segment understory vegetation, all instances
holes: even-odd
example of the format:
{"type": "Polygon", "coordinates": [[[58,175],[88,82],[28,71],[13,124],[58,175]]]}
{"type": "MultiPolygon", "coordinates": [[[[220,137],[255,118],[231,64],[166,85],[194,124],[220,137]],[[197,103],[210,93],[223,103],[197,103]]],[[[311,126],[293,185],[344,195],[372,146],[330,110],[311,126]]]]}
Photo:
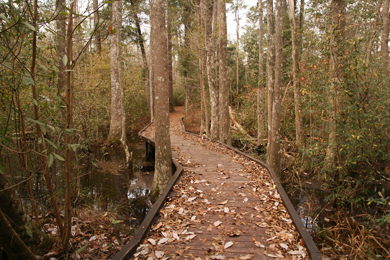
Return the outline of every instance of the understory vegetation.
{"type": "MultiPolygon", "coordinates": [[[[289,21],[287,1],[280,1],[283,5],[283,68],[281,90],[280,150],[281,180],[298,209],[304,211],[304,221],[324,256],[334,259],[377,259],[390,257],[390,79],[388,41],[388,1],[303,0],[295,2],[294,14],[299,25],[297,29],[299,59],[298,92],[294,86],[292,30],[289,21]],[[297,101],[302,125],[303,144],[297,144],[297,101]],[[341,2],[339,16],[335,17],[335,9],[341,2]]],[[[66,152],[70,150],[72,178],[70,203],[78,226],[84,228],[70,231],[80,235],[89,232],[88,239],[93,237],[89,223],[93,223],[98,230],[96,238],[105,243],[106,256],[115,254],[132,233],[123,222],[122,215],[131,215],[132,207],[120,200],[112,206],[79,183],[87,174],[84,168],[86,163],[96,166],[113,146],[106,141],[109,132],[111,115],[110,46],[111,37],[117,32],[111,26],[112,1],[103,1],[96,7],[80,1],[73,10],[69,7],[76,1],[0,1],[0,196],[11,190],[16,202],[21,203],[20,212],[27,220],[22,231],[30,236],[35,225],[58,239],[51,250],[57,256],[75,258],[83,251],[79,239],[71,240],[72,247],[61,245],[59,218],[62,219],[66,208],[66,187],[65,168],[66,152]],[[72,59],[60,51],[60,42],[73,43],[72,59]],[[69,102],[64,82],[60,81],[67,72],[73,91],[69,102]],[[68,26],[72,18],[74,25],[68,32],[60,31],[57,21],[65,21],[68,26]],[[112,231],[109,237],[103,238],[104,228],[112,231]],[[68,104],[72,103],[73,112],[67,113],[68,104]],[[99,150],[99,157],[92,153],[94,149],[99,150]],[[68,127],[69,116],[74,123],[68,127]],[[71,135],[72,142],[65,141],[71,135]]],[[[263,17],[264,32],[259,32],[259,5],[245,6],[244,0],[228,1],[228,13],[247,13],[244,31],[234,39],[229,36],[227,48],[230,117],[231,122],[231,145],[263,161],[267,160],[268,129],[267,66],[268,19],[263,17]],[[259,49],[259,35],[264,41],[263,49],[259,49]],[[259,79],[260,63],[265,71],[259,79]],[[258,113],[264,115],[259,122],[258,113]]],[[[171,37],[173,66],[173,105],[184,106],[185,125],[191,132],[210,135],[210,88],[204,63],[206,59],[204,28],[198,1],[170,0],[171,37]]],[[[153,118],[153,90],[150,80],[152,73],[149,32],[149,3],[141,0],[124,1],[122,27],[118,31],[122,38],[120,45],[122,53],[121,71],[128,143],[153,118]]],[[[212,72],[218,75],[220,67],[216,64],[212,72]]],[[[264,10],[269,1],[260,1],[264,10]]],[[[91,254],[84,257],[104,257],[91,254]]],[[[0,252],[6,249],[0,244],[0,252]]]]}

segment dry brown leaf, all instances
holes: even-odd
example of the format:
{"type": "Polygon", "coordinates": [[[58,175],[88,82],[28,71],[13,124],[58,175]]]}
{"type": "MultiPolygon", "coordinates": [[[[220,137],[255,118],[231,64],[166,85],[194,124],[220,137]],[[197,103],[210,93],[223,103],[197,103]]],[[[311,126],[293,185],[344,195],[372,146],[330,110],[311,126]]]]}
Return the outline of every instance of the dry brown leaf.
{"type": "Polygon", "coordinates": [[[221,224],[223,223],[220,221],[216,221],[215,223],[214,221],[214,226],[217,227],[221,224]]]}
{"type": "Polygon", "coordinates": [[[254,258],[254,255],[253,255],[247,254],[249,255],[241,256],[238,258],[241,260],[246,260],[254,258]]]}
{"type": "Polygon", "coordinates": [[[226,249],[230,247],[234,244],[232,241],[227,242],[224,246],[224,249],[226,249]]]}

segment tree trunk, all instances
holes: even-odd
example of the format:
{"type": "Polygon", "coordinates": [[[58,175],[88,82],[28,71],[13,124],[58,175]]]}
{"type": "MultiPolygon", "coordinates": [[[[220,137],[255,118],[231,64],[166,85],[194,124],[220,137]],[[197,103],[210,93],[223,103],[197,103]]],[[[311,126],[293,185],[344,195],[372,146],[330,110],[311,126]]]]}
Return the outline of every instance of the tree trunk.
{"type": "Polygon", "coordinates": [[[96,10],[94,14],[94,25],[96,32],[95,35],[95,40],[96,48],[98,55],[101,55],[101,49],[102,51],[101,42],[100,30],[97,30],[96,28],[98,27],[99,23],[99,19],[98,0],[93,0],[93,9],[96,10]]]}
{"type": "Polygon", "coordinates": [[[229,106],[229,91],[228,76],[227,69],[228,71],[227,56],[227,35],[226,12],[226,0],[218,0],[219,6],[218,8],[220,11],[218,15],[218,20],[219,48],[219,110],[219,140],[224,143],[229,144],[231,140],[230,135],[230,129],[229,106]]]}
{"type": "Polygon", "coordinates": [[[167,0],[167,45],[168,51],[167,49],[168,59],[168,72],[169,92],[169,101],[170,111],[174,111],[174,107],[173,90],[173,78],[172,57],[172,40],[171,11],[171,0],[167,0]]]}
{"type": "Polygon", "coordinates": [[[276,22],[275,41],[275,78],[273,95],[272,108],[272,118],[271,131],[272,135],[270,140],[271,146],[268,165],[269,164],[272,169],[273,168],[276,174],[279,174],[281,170],[280,167],[281,156],[280,149],[280,130],[281,108],[281,92],[283,72],[283,8],[282,4],[283,0],[277,0],[275,9],[276,13],[275,18],[276,22]]]}
{"type": "Polygon", "coordinates": [[[169,89],[167,63],[167,40],[165,34],[165,19],[164,0],[151,0],[151,8],[150,12],[151,22],[151,37],[154,45],[153,58],[155,73],[154,79],[156,95],[155,100],[156,104],[155,117],[155,173],[152,186],[151,194],[155,198],[162,192],[172,175],[172,157],[170,137],[169,112],[169,89]]]}
{"type": "Polygon", "coordinates": [[[237,89],[236,91],[238,96],[239,94],[239,18],[239,0],[237,0],[235,13],[236,23],[236,40],[237,44],[236,53],[236,84],[237,89]]]}
{"type": "Polygon", "coordinates": [[[110,69],[111,77],[111,117],[109,134],[106,140],[110,143],[121,143],[122,132],[123,124],[123,118],[125,117],[124,104],[124,97],[122,84],[121,79],[121,52],[120,45],[121,39],[120,32],[122,25],[122,15],[121,17],[122,1],[120,0],[116,0],[112,5],[112,29],[110,50],[111,60],[111,71],[110,69]]]}
{"type": "MultiPolygon", "coordinates": [[[[62,240],[62,246],[64,250],[68,249],[71,230],[71,225],[72,213],[71,202],[72,168],[72,152],[69,146],[72,144],[72,137],[69,133],[65,133],[65,167],[66,183],[65,206],[64,231],[61,238],[62,240]]],[[[67,56],[68,58],[66,66],[67,71],[66,74],[67,75],[66,82],[67,87],[66,92],[66,119],[65,128],[70,130],[73,126],[73,93],[72,70],[73,68],[71,62],[73,59],[73,43],[72,39],[73,25],[73,15],[70,11],[69,16],[67,35],[67,56]]],[[[70,8],[73,12],[75,3],[72,1],[70,8]]]]}
{"type": "Polygon", "coordinates": [[[386,72],[388,66],[389,52],[388,42],[389,34],[389,0],[384,0],[382,10],[383,24],[382,28],[381,43],[381,47],[382,59],[384,64],[384,68],[386,72]]]}
{"type": "Polygon", "coordinates": [[[267,47],[267,94],[268,128],[268,134],[267,157],[267,163],[271,160],[269,159],[272,143],[271,141],[272,137],[272,133],[271,129],[273,116],[272,112],[272,108],[274,91],[274,75],[275,63],[274,48],[275,50],[274,43],[274,21],[273,4],[273,0],[267,0],[267,20],[268,24],[267,47]]]}
{"type": "Polygon", "coordinates": [[[145,81],[145,91],[147,99],[147,106],[149,110],[151,108],[150,97],[151,97],[150,92],[150,82],[149,69],[146,54],[144,43],[144,39],[142,35],[139,18],[136,12],[134,15],[134,16],[136,27],[138,35],[138,41],[140,46],[142,57],[144,69],[145,81]]]}
{"type": "Polygon", "coordinates": [[[292,36],[292,52],[293,66],[292,70],[293,78],[294,98],[295,112],[296,139],[297,146],[302,148],[304,144],[304,135],[303,130],[301,109],[300,100],[300,91],[299,72],[300,74],[299,67],[299,50],[297,34],[297,28],[295,18],[295,13],[294,0],[289,0],[289,14],[290,24],[292,36]]]}
{"type": "Polygon", "coordinates": [[[264,128],[264,120],[263,97],[264,74],[264,62],[263,64],[264,57],[264,53],[263,40],[264,36],[263,27],[263,5],[262,0],[259,0],[258,5],[259,3],[259,67],[258,82],[257,105],[257,127],[258,125],[257,140],[257,141],[259,145],[261,141],[265,136],[266,132],[264,128]]]}
{"type": "Polygon", "coordinates": [[[38,254],[44,254],[49,250],[54,240],[30,222],[30,219],[28,215],[24,213],[22,204],[14,189],[9,186],[11,186],[6,176],[0,173],[0,227],[2,234],[0,237],[0,246],[7,252],[9,259],[36,259],[34,255],[31,251],[38,254]],[[29,235],[27,229],[28,229],[32,232],[32,236],[29,235]],[[35,258],[30,258],[32,254],[35,258]]]}
{"type": "Polygon", "coordinates": [[[208,112],[209,108],[207,104],[205,80],[204,76],[205,72],[205,32],[205,25],[204,21],[205,11],[205,1],[201,0],[200,5],[198,18],[199,36],[198,34],[200,44],[199,51],[199,79],[201,91],[201,116],[202,114],[201,122],[201,126],[200,133],[201,135],[205,133],[209,137],[209,127],[210,129],[209,120],[209,114],[208,112]]]}
{"type": "Polygon", "coordinates": [[[328,145],[326,153],[326,157],[324,167],[326,171],[332,170],[336,164],[335,159],[337,147],[337,122],[338,112],[341,108],[342,102],[340,86],[343,82],[343,74],[341,64],[341,59],[344,55],[342,49],[344,38],[345,19],[344,14],[344,0],[332,0],[331,6],[332,16],[332,25],[334,29],[331,38],[332,43],[330,69],[331,79],[330,90],[329,88],[328,98],[331,108],[329,112],[329,130],[328,145]]]}
{"type": "Polygon", "coordinates": [[[210,137],[212,141],[218,140],[219,127],[218,123],[219,123],[218,115],[219,117],[218,108],[218,101],[219,93],[217,85],[216,87],[215,66],[215,30],[213,33],[213,2],[210,0],[206,0],[205,25],[206,48],[207,54],[206,70],[207,70],[209,90],[210,92],[211,114],[211,118],[210,137]]]}

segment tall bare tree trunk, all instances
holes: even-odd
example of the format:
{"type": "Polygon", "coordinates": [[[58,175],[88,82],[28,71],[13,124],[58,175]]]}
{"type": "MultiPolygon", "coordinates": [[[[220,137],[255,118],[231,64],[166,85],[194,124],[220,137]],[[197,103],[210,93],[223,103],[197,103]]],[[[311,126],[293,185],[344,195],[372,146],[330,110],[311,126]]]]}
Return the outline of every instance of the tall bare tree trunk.
{"type": "Polygon", "coordinates": [[[275,18],[276,22],[275,41],[275,78],[273,95],[272,110],[272,120],[271,131],[272,135],[270,140],[271,146],[268,164],[273,168],[276,174],[279,174],[281,170],[280,167],[281,158],[280,149],[280,130],[281,108],[281,93],[283,73],[283,9],[283,5],[282,7],[283,0],[276,0],[276,7],[275,9],[276,13],[275,18]]]}
{"type": "Polygon", "coordinates": [[[263,20],[263,5],[262,0],[258,0],[259,10],[259,67],[258,82],[257,105],[257,127],[258,125],[257,140],[258,144],[260,144],[262,138],[264,138],[266,134],[266,132],[264,128],[264,120],[263,97],[264,75],[264,51],[263,42],[264,34],[263,29],[264,31],[263,20]]]}
{"type": "Polygon", "coordinates": [[[219,120],[218,118],[219,114],[218,110],[219,106],[218,104],[219,94],[218,88],[216,84],[215,67],[215,26],[213,31],[213,0],[206,0],[205,25],[206,48],[207,54],[206,70],[207,70],[209,90],[210,91],[211,113],[211,118],[210,137],[212,141],[218,140],[219,128],[219,120]]]}
{"type": "Polygon", "coordinates": [[[144,39],[141,30],[140,22],[137,13],[135,13],[134,16],[136,27],[138,35],[138,41],[140,46],[142,57],[144,69],[145,81],[145,91],[147,99],[147,106],[150,110],[151,107],[150,98],[151,97],[150,92],[150,81],[149,68],[147,60],[145,48],[144,43],[144,39]]]}
{"type": "Polygon", "coordinates": [[[170,111],[174,111],[174,107],[173,90],[173,78],[172,57],[172,28],[171,22],[172,24],[171,17],[171,0],[167,0],[167,45],[168,51],[167,49],[168,55],[168,72],[169,92],[169,99],[170,111]]]}
{"type": "Polygon", "coordinates": [[[237,44],[236,53],[236,84],[237,89],[236,91],[238,96],[239,92],[239,19],[240,21],[239,12],[239,1],[241,0],[237,0],[235,13],[236,23],[236,40],[237,44]]]}
{"type": "Polygon", "coordinates": [[[328,120],[329,124],[329,130],[328,145],[326,153],[326,157],[324,167],[325,170],[331,170],[336,164],[335,159],[337,147],[337,123],[338,113],[342,106],[342,101],[340,87],[343,83],[343,75],[342,68],[340,64],[343,56],[343,52],[342,47],[344,39],[345,22],[344,11],[345,7],[344,0],[332,0],[331,4],[332,20],[332,27],[333,31],[331,37],[331,58],[330,67],[331,81],[328,96],[329,103],[331,107],[328,120]]]}
{"type": "Polygon", "coordinates": [[[122,135],[122,129],[124,126],[122,120],[125,116],[124,105],[124,97],[122,84],[121,79],[121,52],[120,45],[121,39],[120,32],[122,23],[122,19],[121,12],[122,4],[121,0],[116,0],[112,5],[112,29],[110,50],[111,62],[111,117],[109,134],[106,140],[111,143],[120,143],[122,135]]]}
{"type": "MultiPolygon", "coordinates": [[[[61,238],[62,240],[62,246],[64,249],[68,249],[71,230],[72,208],[71,209],[72,173],[72,152],[69,146],[72,142],[72,137],[69,133],[65,133],[65,167],[66,183],[65,206],[64,231],[61,238]]],[[[66,91],[66,119],[65,128],[70,130],[73,126],[73,92],[72,71],[73,67],[71,63],[73,59],[73,44],[72,40],[73,24],[73,13],[75,9],[75,2],[72,2],[70,8],[72,12],[69,13],[69,17],[67,35],[67,55],[68,59],[67,61],[66,68],[67,72],[66,83],[67,86],[66,91]]]]}
{"type": "Polygon", "coordinates": [[[226,12],[226,0],[218,0],[219,8],[218,18],[219,52],[219,140],[224,143],[230,144],[230,128],[229,105],[229,91],[228,76],[227,69],[228,71],[227,56],[227,35],[226,12]]]}
{"type": "Polygon", "coordinates": [[[206,9],[205,0],[201,0],[200,3],[199,20],[198,18],[199,28],[199,39],[200,43],[199,54],[199,76],[201,91],[201,102],[202,114],[201,127],[200,134],[206,133],[208,137],[210,133],[210,127],[209,108],[207,100],[205,81],[204,74],[205,76],[205,53],[206,55],[205,48],[205,18],[204,20],[206,9]]]}
{"type": "Polygon", "coordinates": [[[96,48],[98,55],[101,55],[101,49],[102,51],[101,43],[101,39],[100,30],[96,30],[99,24],[99,19],[98,0],[93,0],[93,6],[94,10],[96,10],[94,14],[94,26],[96,31],[95,36],[95,40],[96,48]]]}
{"type": "Polygon", "coordinates": [[[299,50],[297,34],[297,27],[295,17],[295,11],[294,0],[289,0],[289,17],[292,36],[292,52],[293,66],[292,70],[293,78],[294,98],[295,112],[296,139],[296,143],[298,147],[303,147],[304,143],[304,138],[302,120],[301,108],[300,101],[300,89],[299,72],[300,74],[299,67],[299,50]]]}
{"type": "Polygon", "coordinates": [[[382,10],[383,23],[381,39],[381,46],[382,58],[384,65],[385,70],[387,70],[388,65],[389,53],[389,49],[388,45],[389,39],[389,0],[384,0],[382,10]]]}
{"type": "Polygon", "coordinates": [[[165,0],[151,0],[151,8],[150,12],[151,22],[151,35],[154,47],[153,58],[155,73],[154,81],[156,94],[155,101],[156,102],[155,119],[155,173],[151,190],[152,196],[157,196],[162,192],[172,175],[172,157],[170,136],[169,113],[169,89],[167,63],[167,40],[165,34],[165,0]]]}
{"type": "Polygon", "coordinates": [[[271,125],[272,127],[273,113],[272,108],[274,92],[274,80],[275,58],[274,53],[275,49],[274,42],[274,21],[273,4],[273,0],[267,0],[267,20],[268,24],[267,41],[267,69],[266,67],[267,75],[267,106],[268,116],[267,114],[268,121],[268,134],[267,157],[267,162],[271,161],[270,160],[270,152],[272,148],[272,141],[271,143],[272,136],[271,125]]]}

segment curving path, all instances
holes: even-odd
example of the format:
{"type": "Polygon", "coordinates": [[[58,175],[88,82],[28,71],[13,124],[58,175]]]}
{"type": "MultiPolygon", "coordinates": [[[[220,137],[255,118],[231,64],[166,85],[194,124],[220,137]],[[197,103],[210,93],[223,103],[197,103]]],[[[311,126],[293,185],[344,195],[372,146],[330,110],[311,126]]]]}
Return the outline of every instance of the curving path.
{"type": "MultiPolygon", "coordinates": [[[[304,242],[293,223],[273,180],[267,169],[258,163],[222,145],[182,131],[180,120],[182,113],[182,108],[177,107],[175,112],[170,115],[171,137],[173,156],[185,169],[174,186],[159,213],[154,219],[150,230],[131,259],[276,259],[309,259],[309,255],[304,242]]],[[[147,138],[154,139],[154,128],[152,124],[142,134],[147,138]]]]}

